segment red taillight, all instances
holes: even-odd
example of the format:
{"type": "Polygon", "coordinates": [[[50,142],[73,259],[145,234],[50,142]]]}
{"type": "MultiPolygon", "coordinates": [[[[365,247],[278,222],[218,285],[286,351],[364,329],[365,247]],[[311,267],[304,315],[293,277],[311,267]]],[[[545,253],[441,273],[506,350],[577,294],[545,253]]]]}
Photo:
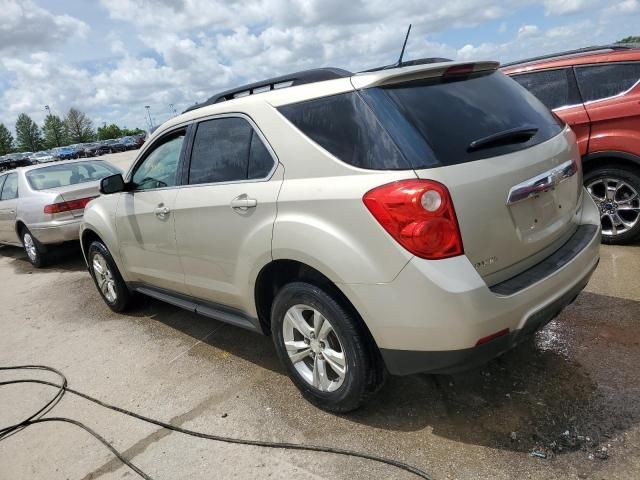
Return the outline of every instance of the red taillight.
{"type": "Polygon", "coordinates": [[[406,249],[415,255],[427,259],[443,259],[463,254],[463,246],[451,197],[446,187],[436,181],[415,179],[400,181],[378,187],[366,193],[363,198],[365,205],[387,232],[406,249]]]}
{"type": "Polygon", "coordinates": [[[84,209],[88,203],[96,197],[89,197],[85,198],[68,201],[65,201],[58,203],[47,205],[44,208],[44,213],[49,214],[53,214],[76,210],[84,209]]]}

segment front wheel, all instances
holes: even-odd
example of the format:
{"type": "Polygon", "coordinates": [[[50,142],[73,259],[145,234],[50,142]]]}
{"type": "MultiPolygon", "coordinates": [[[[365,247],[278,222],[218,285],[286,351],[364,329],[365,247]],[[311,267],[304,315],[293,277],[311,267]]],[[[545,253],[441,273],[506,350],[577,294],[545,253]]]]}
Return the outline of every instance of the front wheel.
{"type": "Polygon", "coordinates": [[[599,208],[602,226],[602,242],[608,244],[625,244],[640,237],[640,177],[637,172],[618,167],[604,167],[586,173],[584,179],[585,187],[599,208]]]}
{"type": "Polygon", "coordinates": [[[119,271],[107,247],[101,241],[94,241],[89,248],[87,258],[88,256],[89,269],[100,294],[107,305],[115,312],[123,312],[130,306],[132,297],[130,292],[119,271]]]}
{"type": "Polygon", "coordinates": [[[383,378],[371,344],[357,319],[336,298],[317,286],[301,282],[294,282],[283,287],[277,295],[272,308],[271,329],[276,350],[291,379],[307,400],[323,409],[334,412],[348,412],[360,407],[369,395],[375,391],[383,378]]]}
{"type": "Polygon", "coordinates": [[[21,231],[22,243],[28,258],[32,265],[37,268],[41,268],[46,265],[45,248],[31,233],[25,226],[21,231]]]}

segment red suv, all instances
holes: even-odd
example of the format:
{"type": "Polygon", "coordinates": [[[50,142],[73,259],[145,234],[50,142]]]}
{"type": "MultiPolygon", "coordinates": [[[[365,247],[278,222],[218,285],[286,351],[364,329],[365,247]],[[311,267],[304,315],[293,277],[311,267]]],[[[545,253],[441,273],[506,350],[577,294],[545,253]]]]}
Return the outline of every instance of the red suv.
{"type": "Polygon", "coordinates": [[[577,136],[584,167],[584,185],[600,209],[603,243],[622,244],[640,238],[640,49],[636,46],[612,45],[613,46],[593,47],[521,61],[501,66],[504,72],[530,91],[558,116],[572,127],[577,136]]]}

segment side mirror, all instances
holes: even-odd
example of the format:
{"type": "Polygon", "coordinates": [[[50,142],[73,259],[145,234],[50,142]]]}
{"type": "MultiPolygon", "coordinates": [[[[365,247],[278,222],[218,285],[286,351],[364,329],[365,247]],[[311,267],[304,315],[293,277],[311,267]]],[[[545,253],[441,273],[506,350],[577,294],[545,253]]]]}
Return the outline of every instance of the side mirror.
{"type": "Polygon", "coordinates": [[[99,190],[101,194],[111,194],[126,191],[126,185],[122,176],[122,174],[115,174],[110,176],[102,178],[100,182],[100,188],[99,190]]]}

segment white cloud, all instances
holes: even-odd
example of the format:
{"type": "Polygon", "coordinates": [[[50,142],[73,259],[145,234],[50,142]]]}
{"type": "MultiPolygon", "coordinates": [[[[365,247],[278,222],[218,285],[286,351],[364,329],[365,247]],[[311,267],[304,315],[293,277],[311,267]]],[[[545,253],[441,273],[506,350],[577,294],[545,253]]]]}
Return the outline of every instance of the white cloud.
{"type": "Polygon", "coordinates": [[[564,15],[577,13],[586,10],[595,6],[598,4],[598,0],[544,0],[545,11],[546,15],[564,15]]]}
{"type": "Polygon", "coordinates": [[[615,2],[605,9],[604,14],[607,16],[611,16],[626,15],[636,13],[640,11],[640,2],[637,0],[622,0],[624,1],[615,2]]]}
{"type": "Polygon", "coordinates": [[[518,29],[518,38],[520,39],[537,35],[539,32],[539,27],[535,25],[524,25],[518,29]]]}
{"type": "Polygon", "coordinates": [[[181,109],[232,86],[306,68],[337,66],[355,71],[396,61],[408,23],[414,24],[404,59],[434,56],[465,60],[486,59],[511,60],[601,42],[608,42],[638,32],[638,0],[568,0],[447,0],[353,0],[226,0],[102,0],[103,11],[96,10],[94,19],[84,16],[91,25],[99,19],[101,28],[86,38],[101,47],[94,62],[75,64],[63,56],[57,45],[71,50],[76,34],[87,35],[88,25],[70,16],[53,14],[27,0],[22,2],[0,0],[0,6],[4,8],[0,34],[14,39],[11,44],[0,43],[0,50],[5,49],[0,60],[0,121],[12,125],[18,113],[25,111],[41,122],[45,103],[61,114],[73,105],[87,112],[97,123],[114,122],[132,127],[145,125],[145,105],[150,105],[158,121],[169,117],[169,102],[181,109]],[[574,15],[555,21],[552,29],[544,19],[537,19],[535,26],[522,13],[533,7],[550,16],[574,15]],[[22,35],[21,31],[42,31],[42,35],[22,35]],[[470,31],[480,41],[464,41],[470,31]],[[480,24],[490,25],[489,29],[468,30],[480,24]],[[457,43],[450,40],[454,31],[459,33],[457,43]],[[510,33],[517,24],[523,25],[515,34],[510,33]],[[587,16],[580,13],[596,6],[587,16]]]}
{"type": "Polygon", "coordinates": [[[1,19],[0,24],[0,52],[6,54],[27,49],[49,48],[53,45],[62,43],[72,36],[84,36],[90,30],[87,24],[69,15],[54,15],[44,9],[37,6],[30,0],[0,0],[1,19]]]}

